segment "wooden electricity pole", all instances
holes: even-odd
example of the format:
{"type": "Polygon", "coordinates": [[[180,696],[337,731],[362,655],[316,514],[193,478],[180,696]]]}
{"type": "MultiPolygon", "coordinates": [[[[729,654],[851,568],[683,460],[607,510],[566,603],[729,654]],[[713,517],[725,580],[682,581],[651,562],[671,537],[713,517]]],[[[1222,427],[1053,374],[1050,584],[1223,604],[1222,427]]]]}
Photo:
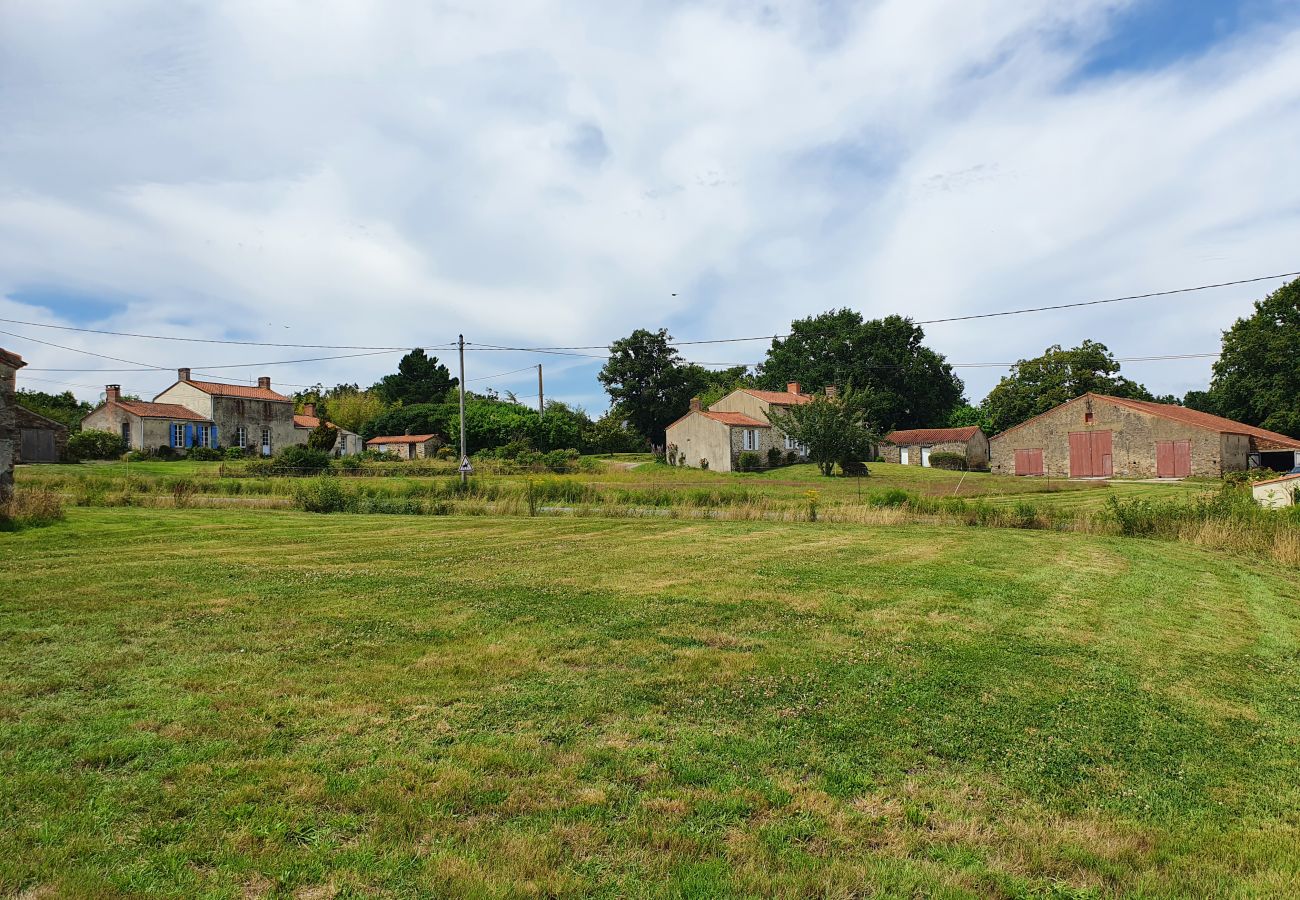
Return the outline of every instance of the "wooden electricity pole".
{"type": "Polygon", "coordinates": [[[459,383],[459,410],[460,432],[460,447],[461,457],[460,476],[462,485],[467,484],[468,474],[467,467],[468,463],[465,422],[465,380],[464,357],[464,341],[463,334],[458,336],[460,378],[459,383]]]}
{"type": "Polygon", "coordinates": [[[544,416],[544,400],[542,364],[537,364],[538,376],[538,406],[539,418],[544,416]]]}

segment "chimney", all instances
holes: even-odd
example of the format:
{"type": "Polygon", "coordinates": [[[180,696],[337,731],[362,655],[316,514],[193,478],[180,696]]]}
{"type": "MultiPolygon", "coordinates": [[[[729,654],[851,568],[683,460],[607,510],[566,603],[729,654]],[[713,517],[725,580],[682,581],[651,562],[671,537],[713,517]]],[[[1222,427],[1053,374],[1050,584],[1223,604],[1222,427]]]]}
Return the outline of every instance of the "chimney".
{"type": "Polygon", "coordinates": [[[110,384],[105,387],[106,401],[110,403],[119,401],[121,396],[121,390],[120,385],[114,384],[110,384]]]}
{"type": "Polygon", "coordinates": [[[689,406],[690,411],[695,412],[701,411],[702,406],[700,397],[696,396],[691,398],[689,406]]]}
{"type": "Polygon", "coordinates": [[[270,389],[271,383],[269,376],[262,376],[258,378],[258,388],[270,389]]]}
{"type": "Polygon", "coordinates": [[[187,382],[190,380],[191,372],[191,368],[178,368],[177,373],[178,381],[187,382]]]}
{"type": "Polygon", "coordinates": [[[404,435],[407,436],[411,435],[412,431],[410,427],[406,427],[404,431],[404,435]]]}
{"type": "Polygon", "coordinates": [[[827,399],[836,399],[838,395],[838,388],[833,385],[827,385],[824,390],[824,394],[827,399]]]}
{"type": "Polygon", "coordinates": [[[787,384],[787,392],[793,394],[799,394],[801,386],[799,382],[791,382],[787,384]]]}
{"type": "Polygon", "coordinates": [[[303,406],[303,415],[307,417],[316,417],[315,404],[313,403],[305,403],[303,406]]]}

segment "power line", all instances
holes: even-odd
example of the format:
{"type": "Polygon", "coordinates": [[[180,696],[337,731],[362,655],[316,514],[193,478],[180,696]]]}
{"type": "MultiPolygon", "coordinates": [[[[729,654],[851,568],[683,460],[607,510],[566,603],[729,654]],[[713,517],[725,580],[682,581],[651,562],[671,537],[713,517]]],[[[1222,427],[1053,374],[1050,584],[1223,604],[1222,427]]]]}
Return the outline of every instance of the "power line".
{"type": "Polygon", "coordinates": [[[474,378],[467,378],[466,382],[485,380],[503,377],[528,371],[532,371],[536,369],[537,365],[530,365],[519,369],[487,376],[478,376],[474,378]]]}
{"type": "MultiPolygon", "coordinates": [[[[369,352],[308,358],[233,364],[199,365],[191,366],[195,369],[215,369],[248,368],[296,364],[301,363],[363,357],[388,354],[400,351],[382,350],[369,352]]],[[[171,368],[158,366],[145,366],[139,368],[99,369],[71,368],[29,368],[28,371],[62,372],[81,372],[85,373],[100,372],[106,373],[159,371],[171,368]]],[[[20,338],[24,336],[13,335],[20,338]]]]}

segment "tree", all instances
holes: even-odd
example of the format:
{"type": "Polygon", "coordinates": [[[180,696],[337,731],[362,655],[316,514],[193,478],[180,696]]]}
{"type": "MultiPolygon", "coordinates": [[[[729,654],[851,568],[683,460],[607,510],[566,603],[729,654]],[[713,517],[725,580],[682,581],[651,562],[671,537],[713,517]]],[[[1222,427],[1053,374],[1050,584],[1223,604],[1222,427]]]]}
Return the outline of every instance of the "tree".
{"type": "Polygon", "coordinates": [[[94,409],[89,403],[77,401],[70,391],[55,394],[19,388],[15,397],[17,404],[32,412],[61,423],[75,431],[79,429],[81,420],[94,409]]]}
{"type": "Polygon", "coordinates": [[[785,408],[773,407],[766,413],[772,425],[806,447],[809,458],[818,465],[824,476],[831,476],[835,465],[861,461],[877,439],[868,426],[867,409],[872,405],[869,393],[847,389],[840,396],[831,398],[818,394],[809,402],[785,408]]]}
{"type": "Polygon", "coordinates": [[[323,419],[318,424],[308,435],[308,446],[312,449],[328,453],[333,450],[338,437],[338,430],[323,419]]]}
{"type": "Polygon", "coordinates": [[[1237,320],[1223,336],[1221,355],[1214,365],[1209,394],[1216,413],[1243,422],[1295,437],[1300,436],[1300,329],[1300,278],[1288,283],[1255,304],[1255,311],[1251,316],[1237,320]]]}
{"type": "Polygon", "coordinates": [[[982,406],[976,406],[967,402],[961,404],[953,409],[945,423],[945,427],[959,428],[973,425],[978,426],[987,433],[994,433],[986,412],[982,406]]]}
{"type": "Polygon", "coordinates": [[[666,426],[686,412],[698,382],[670,343],[672,339],[664,328],[654,332],[638,328],[629,336],[614,342],[610,347],[611,356],[598,376],[619,415],[636,431],[652,444],[663,445],[666,426]]]}
{"type": "Polygon", "coordinates": [[[1215,400],[1209,391],[1194,391],[1186,392],[1181,404],[1187,408],[1212,414],[1219,415],[1215,400]]]}
{"type": "Polygon", "coordinates": [[[878,428],[939,426],[946,421],[953,408],[962,402],[964,385],[941,355],[923,346],[924,331],[910,320],[896,315],[866,322],[857,311],[841,309],[793,322],[788,338],[774,340],[760,371],[759,384],[772,390],[781,390],[790,382],[800,382],[807,391],[820,391],[829,386],[858,385],[867,399],[869,421],[878,428]]]}
{"type": "Polygon", "coordinates": [[[338,386],[330,392],[325,403],[324,412],[331,422],[347,430],[360,433],[366,424],[375,420],[389,410],[388,404],[374,391],[359,391],[354,385],[338,386]]]}
{"type": "Polygon", "coordinates": [[[445,399],[452,388],[459,383],[435,357],[427,355],[423,349],[416,349],[406,354],[399,363],[397,373],[385,376],[371,389],[389,404],[437,403],[445,399]]]}
{"type": "Polygon", "coordinates": [[[745,364],[718,370],[709,370],[698,364],[690,363],[685,366],[686,376],[691,388],[690,395],[701,399],[702,406],[706,408],[738,388],[757,387],[757,382],[745,364]]]}
{"type": "Polygon", "coordinates": [[[1089,391],[1126,398],[1152,400],[1152,396],[1144,386],[1118,374],[1120,365],[1105,345],[1086,339],[1079,347],[1064,350],[1060,345],[1052,345],[1039,357],[1019,361],[1008,375],[1003,377],[984,400],[982,407],[991,428],[996,434],[1089,391]]]}

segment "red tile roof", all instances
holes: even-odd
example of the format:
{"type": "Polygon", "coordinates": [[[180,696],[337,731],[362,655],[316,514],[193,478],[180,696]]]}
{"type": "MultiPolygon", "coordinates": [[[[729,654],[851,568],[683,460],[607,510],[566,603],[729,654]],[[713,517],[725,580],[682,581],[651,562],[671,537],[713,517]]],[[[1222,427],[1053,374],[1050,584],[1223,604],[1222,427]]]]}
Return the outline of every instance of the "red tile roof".
{"type": "MultiPolygon", "coordinates": [[[[313,429],[319,427],[321,421],[318,417],[295,414],[293,417],[295,427],[313,429]]],[[[332,423],[327,422],[328,427],[333,428],[338,428],[332,423]]]]}
{"type": "Polygon", "coordinates": [[[771,427],[770,423],[764,422],[738,412],[704,410],[700,413],[709,418],[731,426],[756,427],[771,427]]]}
{"type": "Polygon", "coordinates": [[[366,445],[373,444],[406,443],[422,443],[437,436],[433,434],[424,434],[422,435],[402,435],[382,436],[376,437],[366,441],[366,445]]]}
{"type": "Polygon", "coordinates": [[[212,395],[286,402],[292,402],[290,398],[280,394],[268,388],[191,380],[186,383],[212,395]]]}
{"type": "Polygon", "coordinates": [[[114,401],[116,405],[137,416],[148,418],[180,419],[204,422],[212,421],[205,417],[179,404],[123,400],[114,401]]]}
{"type": "Polygon", "coordinates": [[[1251,487],[1266,484],[1272,484],[1291,480],[1300,479],[1300,473],[1289,473],[1278,477],[1254,482],[1251,487]]]}
{"type": "Polygon", "coordinates": [[[12,368],[17,369],[27,365],[23,358],[17,354],[0,348],[0,361],[12,368]]]}
{"type": "Polygon", "coordinates": [[[980,431],[979,426],[967,426],[958,428],[917,429],[897,430],[885,436],[884,441],[896,445],[903,445],[968,441],[973,436],[980,431]]]}
{"type": "Polygon", "coordinates": [[[1281,434],[1218,416],[1180,406],[1097,394],[1096,396],[1121,406],[1192,426],[1217,432],[1244,434],[1254,438],[1257,449],[1300,449],[1300,441],[1281,434]]]}
{"type": "Polygon", "coordinates": [[[807,394],[797,394],[784,391],[767,391],[747,389],[741,389],[746,393],[773,405],[801,405],[812,401],[812,396],[807,394]]]}

